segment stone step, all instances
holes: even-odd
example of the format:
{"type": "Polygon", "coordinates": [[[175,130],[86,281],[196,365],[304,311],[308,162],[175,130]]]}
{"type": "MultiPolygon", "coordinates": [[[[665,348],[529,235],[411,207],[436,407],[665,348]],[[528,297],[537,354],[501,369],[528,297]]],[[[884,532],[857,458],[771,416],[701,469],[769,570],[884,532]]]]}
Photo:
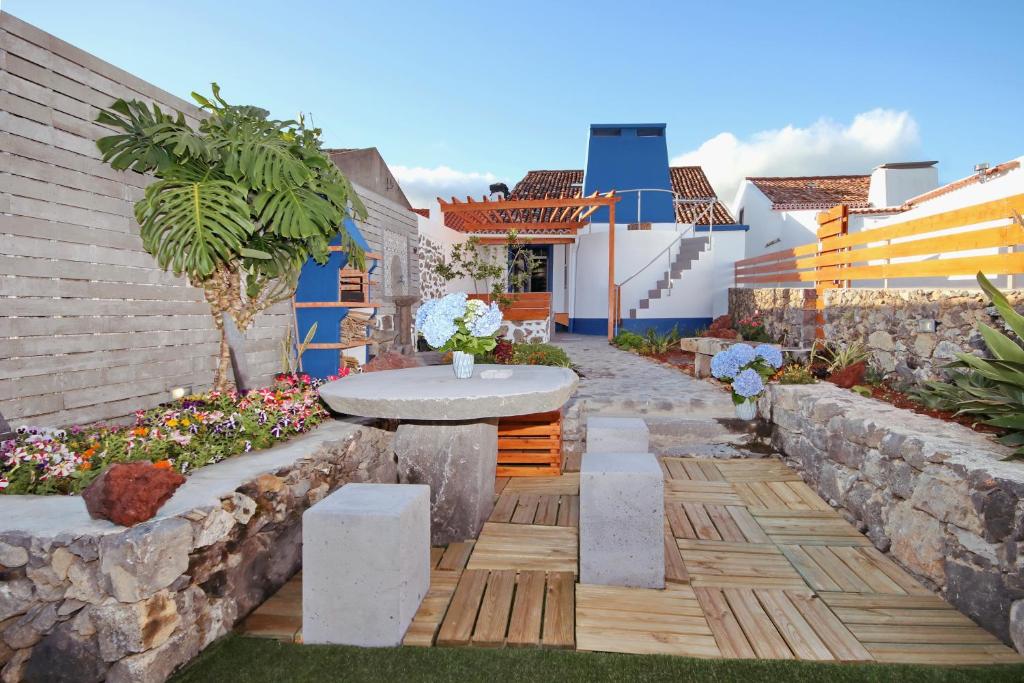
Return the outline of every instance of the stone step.
{"type": "Polygon", "coordinates": [[[588,416],[586,431],[587,453],[627,452],[632,453],[648,453],[649,439],[649,433],[646,423],[641,418],[632,417],[588,416]]]}

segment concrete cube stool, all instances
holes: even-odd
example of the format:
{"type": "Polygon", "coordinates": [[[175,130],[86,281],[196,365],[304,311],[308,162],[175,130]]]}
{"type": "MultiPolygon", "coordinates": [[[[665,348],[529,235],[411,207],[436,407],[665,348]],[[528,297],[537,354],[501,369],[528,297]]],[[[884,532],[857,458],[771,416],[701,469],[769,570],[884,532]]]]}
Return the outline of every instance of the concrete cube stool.
{"type": "Polygon", "coordinates": [[[429,587],[430,559],[430,493],[427,485],[377,484],[350,483],[306,511],[303,516],[303,589],[302,630],[304,643],[323,643],[365,646],[398,646],[429,587]]]}
{"type": "Polygon", "coordinates": [[[600,453],[588,452],[583,457],[580,475],[580,506],[579,529],[581,583],[651,588],[663,588],[665,584],[664,529],[664,486],[662,472],[655,455],[648,453],[600,453]]]}
{"type": "Polygon", "coordinates": [[[609,452],[626,453],[647,453],[649,449],[649,431],[645,422],[639,418],[632,418],[597,416],[587,417],[586,452],[591,453],[605,453],[609,452]]]}

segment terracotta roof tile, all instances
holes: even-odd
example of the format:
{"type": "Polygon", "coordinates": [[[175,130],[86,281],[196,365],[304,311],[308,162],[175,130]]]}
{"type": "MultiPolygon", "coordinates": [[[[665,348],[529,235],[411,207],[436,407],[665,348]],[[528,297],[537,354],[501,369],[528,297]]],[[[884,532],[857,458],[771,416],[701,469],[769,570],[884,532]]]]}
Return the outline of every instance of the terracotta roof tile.
{"type": "MultiPolygon", "coordinates": [[[[517,183],[510,195],[510,199],[572,198],[581,196],[584,170],[533,170],[517,183]]],[[[714,190],[700,167],[696,166],[670,167],[670,178],[674,191],[682,197],[691,199],[716,197],[714,190]]],[[[676,219],[681,222],[707,224],[706,206],[698,204],[676,204],[676,219]]],[[[735,224],[735,222],[723,204],[716,202],[714,206],[713,219],[715,225],[735,224]]],[[[553,209],[534,210],[529,220],[533,222],[547,222],[552,220],[553,209]]]]}
{"type": "Polygon", "coordinates": [[[772,208],[793,210],[810,209],[827,209],[843,202],[852,208],[868,207],[869,175],[843,175],[839,176],[758,177],[746,178],[772,201],[772,208]]]}

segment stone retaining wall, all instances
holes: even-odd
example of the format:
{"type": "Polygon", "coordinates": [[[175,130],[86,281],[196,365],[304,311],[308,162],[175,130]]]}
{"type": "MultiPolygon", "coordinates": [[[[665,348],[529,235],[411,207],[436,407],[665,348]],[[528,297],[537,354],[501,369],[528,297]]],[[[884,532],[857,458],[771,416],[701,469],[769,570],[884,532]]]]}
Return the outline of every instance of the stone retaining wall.
{"type": "Polygon", "coordinates": [[[352,481],[397,482],[391,432],[368,426],[338,421],[276,448],[227,460],[194,473],[153,520],[128,529],[89,518],[80,497],[0,496],[0,588],[0,680],[5,681],[162,681],[223,634],[297,572],[301,561],[301,514],[341,484],[352,481]]]}
{"type": "Polygon", "coordinates": [[[796,386],[771,385],[759,408],[773,424],[773,443],[822,497],[841,509],[878,547],[946,597],[953,605],[1008,643],[1024,646],[1024,464],[1000,459],[1010,452],[989,437],[961,426],[920,415],[825,384],[796,386]]]}
{"type": "MultiPolygon", "coordinates": [[[[825,294],[824,321],[824,338],[845,343],[860,341],[871,350],[873,367],[891,377],[914,383],[941,377],[941,368],[955,358],[959,351],[984,355],[986,348],[978,330],[979,322],[1004,330],[1003,324],[983,292],[977,289],[906,289],[852,288],[827,290],[825,294]]],[[[730,289],[729,311],[737,320],[761,311],[768,333],[786,345],[810,345],[814,338],[815,319],[813,307],[814,290],[791,288],[740,289],[730,289]]],[[[1005,291],[1011,304],[1020,309],[1024,304],[1024,290],[1005,291]]]]}

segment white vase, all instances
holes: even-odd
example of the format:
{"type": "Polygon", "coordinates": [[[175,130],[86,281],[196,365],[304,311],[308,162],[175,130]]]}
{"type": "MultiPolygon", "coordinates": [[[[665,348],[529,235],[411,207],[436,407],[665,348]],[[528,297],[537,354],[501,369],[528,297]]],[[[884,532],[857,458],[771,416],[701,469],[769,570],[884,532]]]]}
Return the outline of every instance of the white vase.
{"type": "Polygon", "coordinates": [[[757,405],[755,400],[747,399],[740,403],[735,405],[735,412],[738,419],[749,421],[755,419],[757,412],[757,405]]]}
{"type": "Polygon", "coordinates": [[[456,377],[462,379],[472,378],[475,359],[473,355],[462,351],[454,351],[452,355],[453,365],[453,370],[456,377]]]}

